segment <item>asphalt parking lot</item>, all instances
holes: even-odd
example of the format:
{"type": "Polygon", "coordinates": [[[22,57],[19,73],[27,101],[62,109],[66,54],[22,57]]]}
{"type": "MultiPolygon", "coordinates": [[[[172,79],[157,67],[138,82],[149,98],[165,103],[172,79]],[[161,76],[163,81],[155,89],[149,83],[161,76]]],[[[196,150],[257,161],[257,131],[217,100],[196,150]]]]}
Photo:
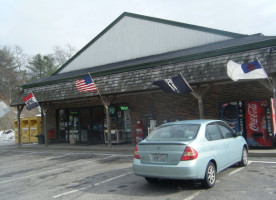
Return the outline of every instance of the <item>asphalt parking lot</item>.
{"type": "Polygon", "coordinates": [[[36,149],[26,148],[24,149],[0,147],[0,199],[99,199],[103,200],[108,199],[162,199],[166,200],[177,199],[187,200],[198,199],[275,199],[276,191],[276,157],[250,157],[250,164],[244,168],[240,168],[233,166],[219,174],[216,185],[213,189],[205,190],[199,183],[188,181],[174,181],[170,180],[162,181],[154,185],[149,184],[141,177],[135,176],[132,171],[132,153],[127,151],[123,152],[119,151],[108,152],[104,151],[80,151],[76,149],[53,149],[42,148],[36,149]]]}

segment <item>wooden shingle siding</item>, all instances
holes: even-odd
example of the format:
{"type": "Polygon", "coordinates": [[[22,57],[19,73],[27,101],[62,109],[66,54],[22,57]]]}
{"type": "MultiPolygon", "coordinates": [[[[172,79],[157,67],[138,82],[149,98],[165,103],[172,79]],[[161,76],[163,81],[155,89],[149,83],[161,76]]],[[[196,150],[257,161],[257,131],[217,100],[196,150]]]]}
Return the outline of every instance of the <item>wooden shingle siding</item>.
{"type": "MultiPolygon", "coordinates": [[[[241,63],[251,61],[257,58],[259,59],[268,74],[276,73],[276,52],[271,52],[269,47],[245,52],[242,52],[193,61],[171,64],[149,68],[124,72],[103,76],[95,77],[94,80],[102,95],[115,94],[119,94],[135,92],[140,92],[159,89],[156,86],[152,85],[153,81],[171,77],[176,75],[181,72],[189,83],[193,86],[207,83],[218,82],[231,81],[226,73],[226,64],[230,59],[236,62],[241,63]]],[[[32,91],[39,102],[58,101],[97,96],[97,92],[93,92],[79,93],[75,86],[75,80],[68,81],[37,87],[27,88],[13,101],[12,105],[23,104],[22,96],[25,96],[32,91]]]]}

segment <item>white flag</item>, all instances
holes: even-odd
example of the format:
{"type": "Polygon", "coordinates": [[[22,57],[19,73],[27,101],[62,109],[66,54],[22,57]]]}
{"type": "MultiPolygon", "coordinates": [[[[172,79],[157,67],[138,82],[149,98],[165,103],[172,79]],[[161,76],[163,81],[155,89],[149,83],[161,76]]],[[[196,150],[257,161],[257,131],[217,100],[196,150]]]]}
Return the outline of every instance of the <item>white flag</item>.
{"type": "Polygon", "coordinates": [[[5,115],[11,111],[12,110],[8,107],[10,106],[7,106],[4,102],[0,100],[0,118],[4,117],[5,115]]]}
{"type": "Polygon", "coordinates": [[[245,64],[240,64],[236,63],[231,60],[227,63],[227,73],[230,78],[234,81],[236,81],[240,79],[259,79],[268,78],[267,74],[266,73],[260,63],[256,60],[255,60],[252,62],[245,64]]]}

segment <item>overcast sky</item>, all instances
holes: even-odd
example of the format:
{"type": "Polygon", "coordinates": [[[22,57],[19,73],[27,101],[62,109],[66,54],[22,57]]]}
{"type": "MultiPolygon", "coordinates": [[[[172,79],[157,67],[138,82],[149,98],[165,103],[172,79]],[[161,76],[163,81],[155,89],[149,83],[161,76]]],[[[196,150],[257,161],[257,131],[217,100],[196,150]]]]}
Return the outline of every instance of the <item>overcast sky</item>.
{"type": "Polygon", "coordinates": [[[0,0],[0,46],[10,46],[19,45],[27,55],[34,55],[38,53],[45,54],[53,53],[54,46],[64,47],[67,43],[79,50],[124,12],[128,12],[181,22],[238,33],[247,34],[263,33],[265,35],[272,35],[276,36],[276,0],[0,0]]]}

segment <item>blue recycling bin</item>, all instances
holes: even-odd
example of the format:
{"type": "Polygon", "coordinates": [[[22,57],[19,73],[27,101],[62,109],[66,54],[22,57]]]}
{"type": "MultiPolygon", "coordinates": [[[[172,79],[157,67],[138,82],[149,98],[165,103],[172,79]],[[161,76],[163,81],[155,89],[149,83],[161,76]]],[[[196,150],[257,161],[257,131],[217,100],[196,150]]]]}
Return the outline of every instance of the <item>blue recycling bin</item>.
{"type": "Polygon", "coordinates": [[[36,136],[38,139],[38,144],[45,144],[44,135],[38,135],[36,136]]]}

